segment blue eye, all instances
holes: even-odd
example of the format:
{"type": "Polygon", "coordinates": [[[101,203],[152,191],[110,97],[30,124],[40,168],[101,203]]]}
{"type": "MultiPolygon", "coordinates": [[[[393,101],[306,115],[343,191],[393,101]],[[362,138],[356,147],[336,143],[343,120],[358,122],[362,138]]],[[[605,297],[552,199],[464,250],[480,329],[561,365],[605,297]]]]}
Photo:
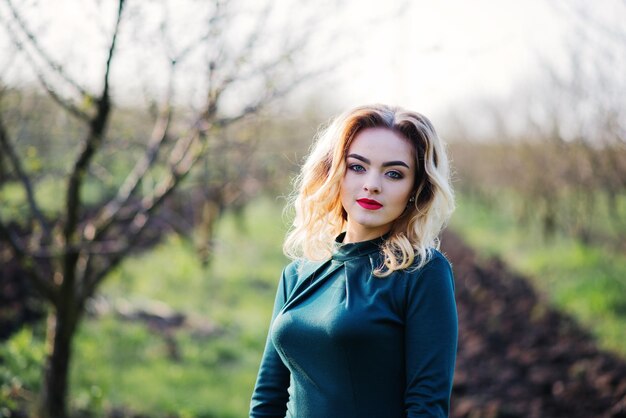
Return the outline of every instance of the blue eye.
{"type": "Polygon", "coordinates": [[[387,176],[393,179],[399,179],[397,180],[404,178],[403,174],[397,171],[390,171],[386,173],[387,176]]]}
{"type": "Polygon", "coordinates": [[[351,170],[356,172],[360,172],[365,171],[365,169],[362,165],[358,164],[351,164],[347,167],[351,170]]]}

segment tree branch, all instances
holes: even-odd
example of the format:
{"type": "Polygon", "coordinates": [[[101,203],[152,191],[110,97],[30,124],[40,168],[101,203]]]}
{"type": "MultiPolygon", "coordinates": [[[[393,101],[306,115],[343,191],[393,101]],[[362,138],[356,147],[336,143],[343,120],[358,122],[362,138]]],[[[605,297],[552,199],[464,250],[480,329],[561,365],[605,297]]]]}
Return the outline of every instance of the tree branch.
{"type": "Polygon", "coordinates": [[[275,0],[270,0],[266,5],[262,12],[256,19],[256,24],[254,29],[250,33],[247,40],[246,44],[241,52],[235,61],[237,63],[244,62],[245,60],[252,52],[261,38],[264,30],[267,26],[267,18],[273,9],[275,0]]]}
{"type": "MultiPolygon", "coordinates": [[[[91,279],[85,277],[88,281],[83,288],[83,297],[90,297],[103,279],[114,268],[126,257],[144,230],[154,212],[175,189],[178,185],[189,173],[194,164],[202,155],[202,146],[200,138],[204,135],[204,129],[198,128],[184,138],[179,139],[170,159],[170,166],[167,176],[156,186],[154,195],[143,199],[140,206],[132,216],[132,220],[129,227],[125,230],[126,242],[124,246],[106,262],[104,266],[97,272],[90,274],[91,279]],[[193,147],[194,143],[198,146],[193,147]]],[[[201,121],[196,125],[201,127],[201,121]]]]}
{"type": "Polygon", "coordinates": [[[97,240],[103,236],[124,207],[127,206],[130,199],[135,192],[141,181],[149,170],[154,165],[157,156],[167,136],[172,116],[172,112],[171,101],[174,93],[174,76],[176,63],[172,60],[171,65],[171,71],[167,96],[162,107],[160,114],[156,121],[144,154],[138,161],[123,183],[120,187],[116,196],[103,207],[95,218],[96,220],[86,226],[84,236],[90,240],[97,240]]]}
{"type": "MultiPolygon", "coordinates": [[[[267,18],[274,7],[274,0],[270,0],[266,5],[257,20],[254,28],[249,34],[246,42],[243,48],[238,55],[230,60],[235,64],[228,72],[227,76],[223,77],[220,83],[215,86],[214,75],[216,72],[217,63],[227,61],[223,55],[225,52],[223,48],[220,49],[218,56],[209,63],[209,81],[207,115],[212,116],[217,108],[217,103],[222,93],[235,81],[243,81],[247,77],[242,77],[240,73],[242,65],[247,61],[253,50],[261,38],[267,23],[267,18]]],[[[258,76],[258,68],[255,68],[254,74],[258,76]]],[[[217,20],[215,16],[210,20],[214,23],[217,20]]],[[[283,61],[276,59],[277,63],[283,61]]]]}
{"type": "Polygon", "coordinates": [[[78,91],[81,96],[86,97],[90,97],[90,94],[64,71],[63,66],[54,61],[46,52],[39,43],[37,38],[27,26],[25,21],[20,15],[11,0],[4,0],[9,7],[13,16],[19,27],[26,37],[33,48],[49,68],[58,75],[70,85],[78,91]]]}
{"type": "Polygon", "coordinates": [[[24,250],[17,235],[0,219],[0,237],[4,238],[9,244],[17,261],[27,274],[27,276],[41,295],[56,306],[58,299],[58,289],[50,281],[46,280],[44,275],[37,269],[37,264],[33,257],[24,250]]]}
{"type": "Polygon", "coordinates": [[[104,77],[103,90],[98,101],[98,111],[90,123],[90,132],[84,144],[84,148],[80,154],[75,164],[68,183],[68,188],[66,200],[67,216],[66,224],[64,230],[64,235],[67,246],[71,243],[78,221],[78,215],[80,208],[80,188],[83,182],[86,171],[95,153],[101,144],[110,112],[109,80],[110,70],[114,52],[125,0],[119,0],[119,5],[115,27],[108,52],[104,77]]]}
{"type": "MultiPolygon", "coordinates": [[[[8,21],[7,24],[7,31],[13,43],[16,47],[18,51],[22,51],[27,60],[39,81],[51,98],[62,107],[82,121],[88,121],[90,117],[88,113],[80,109],[69,100],[64,98],[54,90],[48,82],[43,72],[36,63],[34,58],[21,41],[16,36],[14,32],[8,28],[8,21]]],[[[92,98],[87,92],[83,97],[91,99],[92,98]]]]}
{"type": "Polygon", "coordinates": [[[63,261],[64,277],[63,288],[66,293],[74,292],[74,284],[76,277],[75,265],[78,261],[80,254],[75,248],[77,238],[77,229],[81,204],[80,190],[85,178],[88,167],[103,140],[106,127],[110,113],[109,77],[122,15],[125,0],[119,0],[117,16],[107,58],[104,75],[103,89],[97,104],[97,113],[90,122],[90,132],[84,144],[84,148],[76,161],[68,182],[66,201],[67,215],[63,233],[65,249],[63,261]]]}
{"type": "Polygon", "coordinates": [[[111,64],[113,58],[116,45],[117,37],[119,33],[119,29],[121,21],[123,10],[125,4],[125,0],[118,0],[118,9],[115,26],[110,46],[109,48],[104,77],[104,82],[103,91],[101,97],[109,97],[109,84],[111,64]]]}
{"type": "MultiPolygon", "coordinates": [[[[301,35],[295,38],[290,38],[288,42],[278,55],[243,72],[241,67],[255,48],[259,48],[258,43],[262,38],[263,32],[266,26],[266,18],[270,14],[274,4],[273,1],[268,3],[258,19],[255,29],[251,32],[243,49],[233,61],[235,65],[221,81],[220,85],[210,88],[208,104],[206,114],[211,115],[215,114],[210,109],[217,109],[217,102],[222,94],[231,84],[244,82],[263,74],[268,78],[274,70],[290,61],[295,53],[303,49],[310,40],[311,32],[320,21],[321,16],[313,17],[307,21],[301,35]]],[[[216,125],[223,126],[232,123],[256,112],[266,104],[271,101],[284,96],[301,83],[333,69],[329,68],[320,67],[303,74],[290,83],[281,88],[270,89],[270,92],[256,102],[248,106],[238,116],[220,119],[216,125]]],[[[210,75],[215,68],[210,68],[210,75]]]]}
{"type": "Polygon", "coordinates": [[[8,158],[20,181],[25,192],[30,210],[39,223],[44,233],[44,241],[48,242],[51,232],[50,227],[39,207],[36,201],[30,179],[23,169],[19,157],[13,148],[7,132],[2,120],[0,118],[0,148],[8,158]]]}
{"type": "Polygon", "coordinates": [[[316,77],[325,72],[330,70],[330,68],[322,68],[315,71],[308,72],[296,78],[282,88],[276,88],[266,91],[265,95],[255,102],[247,106],[238,114],[234,116],[217,119],[214,124],[218,127],[225,127],[250,115],[256,113],[262,108],[278,98],[283,97],[299,85],[312,78],[316,77]]]}

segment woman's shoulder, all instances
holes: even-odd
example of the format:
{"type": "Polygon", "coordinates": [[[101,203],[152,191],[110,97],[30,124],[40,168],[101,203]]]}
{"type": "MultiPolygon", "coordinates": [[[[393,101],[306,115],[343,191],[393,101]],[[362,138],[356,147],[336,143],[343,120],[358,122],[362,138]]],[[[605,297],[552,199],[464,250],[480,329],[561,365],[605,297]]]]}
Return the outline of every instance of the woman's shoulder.
{"type": "Polygon", "coordinates": [[[434,248],[430,248],[427,261],[421,269],[434,268],[440,268],[451,269],[452,267],[450,262],[444,253],[434,248]]]}
{"type": "Polygon", "coordinates": [[[403,277],[405,277],[409,282],[413,282],[427,280],[432,277],[436,278],[441,277],[448,277],[452,280],[453,275],[452,270],[452,265],[446,256],[440,251],[434,248],[430,248],[427,252],[426,257],[426,262],[422,263],[421,257],[417,254],[411,267],[408,268],[401,271],[403,277]]]}
{"type": "Polygon", "coordinates": [[[317,270],[326,261],[313,261],[303,258],[299,258],[293,260],[283,268],[282,278],[284,285],[287,289],[291,289],[300,281],[302,277],[306,277],[317,270]]]}
{"type": "Polygon", "coordinates": [[[284,267],[283,272],[283,276],[287,279],[289,279],[297,277],[297,274],[303,261],[302,259],[294,259],[288,264],[284,267]]]}
{"type": "Polygon", "coordinates": [[[395,293],[403,305],[414,303],[424,303],[424,299],[441,300],[453,297],[455,286],[451,265],[446,256],[441,252],[433,248],[428,251],[428,257],[425,263],[421,263],[417,255],[411,267],[393,272],[387,279],[390,279],[389,286],[393,287],[395,293]]]}
{"type": "Polygon", "coordinates": [[[283,268],[283,273],[286,278],[296,278],[306,272],[310,270],[315,270],[322,264],[328,260],[318,261],[314,261],[302,258],[298,258],[293,260],[283,268]]]}

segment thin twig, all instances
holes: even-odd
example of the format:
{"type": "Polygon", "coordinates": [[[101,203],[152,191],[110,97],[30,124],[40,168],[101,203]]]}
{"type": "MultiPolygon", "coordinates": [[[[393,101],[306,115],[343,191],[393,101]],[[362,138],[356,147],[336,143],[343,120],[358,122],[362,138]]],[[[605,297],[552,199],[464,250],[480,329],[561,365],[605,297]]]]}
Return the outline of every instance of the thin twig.
{"type": "Polygon", "coordinates": [[[63,66],[54,61],[42,47],[39,43],[37,38],[32,31],[28,28],[26,23],[17,10],[11,0],[5,0],[6,4],[8,5],[15,20],[22,31],[34,49],[49,68],[59,75],[65,81],[79,92],[81,96],[88,97],[91,95],[64,71],[63,66]]]}
{"type": "MultiPolygon", "coordinates": [[[[234,82],[245,81],[246,77],[240,74],[242,64],[247,61],[253,50],[257,45],[262,36],[263,32],[267,25],[267,19],[274,7],[274,0],[268,2],[261,13],[257,18],[255,27],[249,34],[246,42],[240,53],[230,61],[234,63],[234,65],[218,85],[214,86],[212,77],[216,70],[217,63],[226,61],[225,57],[223,56],[226,52],[224,48],[220,49],[217,59],[211,61],[209,68],[210,82],[208,97],[209,104],[207,114],[211,116],[215,113],[211,109],[217,109],[217,102],[225,90],[234,82]]],[[[255,68],[254,74],[258,75],[259,68],[255,68]]],[[[277,58],[276,62],[283,62],[277,58]]]]}
{"type": "Polygon", "coordinates": [[[220,127],[225,127],[246,117],[252,114],[258,113],[261,109],[277,99],[283,97],[292,91],[299,85],[328,71],[330,71],[330,67],[328,68],[321,68],[316,71],[310,71],[293,80],[287,85],[282,88],[272,89],[254,103],[247,106],[238,114],[234,116],[217,119],[214,123],[215,126],[220,127]]]}
{"type": "MultiPolygon", "coordinates": [[[[40,69],[32,55],[12,30],[8,29],[8,22],[6,22],[7,30],[12,41],[18,51],[22,51],[27,61],[37,77],[39,81],[46,91],[55,102],[82,121],[88,121],[90,117],[88,113],[80,109],[69,100],[62,97],[59,93],[55,91],[47,80],[44,72],[40,69]]],[[[91,98],[91,95],[87,94],[84,98],[91,98]]]]}
{"type": "Polygon", "coordinates": [[[51,231],[50,227],[39,207],[36,200],[30,179],[22,167],[20,159],[13,147],[8,137],[8,134],[1,118],[0,120],[0,147],[8,158],[20,181],[25,192],[30,210],[41,226],[46,241],[50,237],[51,231]]]}

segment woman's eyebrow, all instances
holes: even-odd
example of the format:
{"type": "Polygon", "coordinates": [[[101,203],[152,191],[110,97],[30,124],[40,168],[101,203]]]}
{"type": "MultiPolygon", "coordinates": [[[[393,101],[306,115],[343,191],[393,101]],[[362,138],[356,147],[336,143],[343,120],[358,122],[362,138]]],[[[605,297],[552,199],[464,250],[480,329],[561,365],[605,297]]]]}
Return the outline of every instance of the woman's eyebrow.
{"type": "Polygon", "coordinates": [[[355,153],[347,155],[347,158],[354,158],[363,162],[367,164],[371,164],[371,162],[369,159],[358,154],[353,154],[355,153]]]}
{"type": "MultiPolygon", "coordinates": [[[[403,161],[399,160],[395,160],[397,161],[392,161],[386,162],[382,164],[383,167],[396,166],[403,166],[407,168],[410,168],[408,164],[403,161]]],[[[351,154],[347,155],[347,158],[354,158],[363,162],[367,164],[371,164],[371,162],[369,159],[358,154],[351,154]]]]}
{"type": "Polygon", "coordinates": [[[386,162],[382,164],[383,167],[394,166],[403,166],[407,168],[409,168],[409,165],[402,161],[398,160],[396,161],[392,161],[386,162]]]}

